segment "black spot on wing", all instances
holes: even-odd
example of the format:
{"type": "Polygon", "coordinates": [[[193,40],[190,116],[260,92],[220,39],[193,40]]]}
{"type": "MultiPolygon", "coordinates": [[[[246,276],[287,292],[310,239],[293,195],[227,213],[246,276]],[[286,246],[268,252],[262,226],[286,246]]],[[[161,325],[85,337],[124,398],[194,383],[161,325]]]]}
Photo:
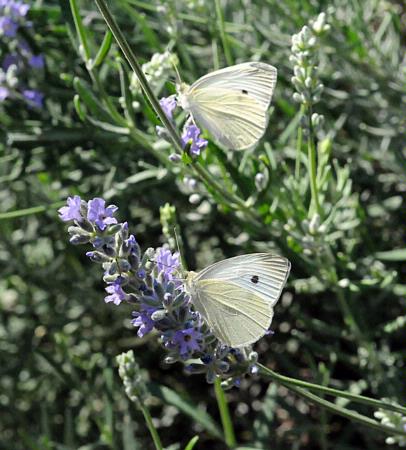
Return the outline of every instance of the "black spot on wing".
{"type": "Polygon", "coordinates": [[[244,94],[248,95],[248,91],[244,89],[243,88],[241,92],[244,94]]]}
{"type": "Polygon", "coordinates": [[[259,282],[259,278],[258,275],[254,275],[252,276],[250,281],[255,284],[257,284],[259,282]]]}

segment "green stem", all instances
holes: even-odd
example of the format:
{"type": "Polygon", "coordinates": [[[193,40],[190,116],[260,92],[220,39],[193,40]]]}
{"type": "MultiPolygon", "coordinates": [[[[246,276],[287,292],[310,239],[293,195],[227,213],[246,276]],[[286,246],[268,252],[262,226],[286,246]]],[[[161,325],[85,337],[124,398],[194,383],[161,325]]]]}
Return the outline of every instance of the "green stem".
{"type": "Polygon", "coordinates": [[[374,407],[397,412],[406,415],[406,408],[383,401],[374,399],[364,396],[320,385],[281,375],[258,363],[257,365],[260,369],[260,373],[289,387],[292,386],[299,386],[299,387],[318,391],[327,394],[348,399],[352,401],[374,407]]]}
{"type": "Polygon", "coordinates": [[[169,133],[175,147],[179,153],[182,153],[183,149],[180,138],[171,121],[167,118],[151,88],[141,68],[135,55],[110,12],[105,0],[95,0],[95,1],[103,17],[124,54],[132,69],[138,77],[141,87],[143,90],[152,107],[169,133]]]}
{"type": "Polygon", "coordinates": [[[233,65],[233,60],[228,42],[226,33],[225,28],[225,24],[223,14],[221,8],[220,0],[215,0],[215,4],[217,19],[220,35],[221,40],[222,42],[224,53],[227,64],[228,66],[233,65]]]}
{"type": "Polygon", "coordinates": [[[309,131],[308,140],[308,161],[310,181],[311,190],[312,202],[310,209],[311,211],[314,205],[316,211],[320,216],[320,207],[318,195],[317,179],[316,166],[316,147],[314,137],[314,132],[311,119],[312,113],[312,109],[310,105],[307,110],[308,118],[308,133],[309,131]]]}
{"type": "Polygon", "coordinates": [[[7,220],[21,217],[34,214],[41,213],[48,211],[53,210],[62,206],[67,202],[64,201],[59,201],[51,204],[36,206],[24,209],[22,209],[1,213],[0,214],[0,220],[7,220]]]}
{"type": "Polygon", "coordinates": [[[280,383],[300,396],[318,405],[335,414],[343,416],[352,421],[357,422],[374,429],[381,431],[390,435],[399,435],[406,436],[406,431],[402,431],[390,426],[384,425],[357,412],[340,407],[329,401],[325,400],[318,396],[301,388],[295,387],[287,383],[280,383]]]}
{"type": "Polygon", "coordinates": [[[221,418],[225,439],[226,443],[230,448],[234,448],[237,444],[234,432],[233,424],[231,419],[229,410],[225,394],[221,386],[221,382],[220,378],[216,377],[214,384],[216,398],[221,418]]]}
{"type": "Polygon", "coordinates": [[[151,435],[155,445],[156,450],[163,450],[162,444],[158,433],[154,425],[150,414],[148,409],[142,404],[139,402],[138,404],[144,416],[146,423],[151,435]]]}
{"type": "MultiPolygon", "coordinates": [[[[299,119],[299,124],[297,134],[296,152],[295,171],[295,177],[298,181],[299,180],[300,174],[301,154],[302,152],[303,130],[299,119]]],[[[305,111],[303,104],[300,109],[300,117],[301,119],[305,111]]]]}

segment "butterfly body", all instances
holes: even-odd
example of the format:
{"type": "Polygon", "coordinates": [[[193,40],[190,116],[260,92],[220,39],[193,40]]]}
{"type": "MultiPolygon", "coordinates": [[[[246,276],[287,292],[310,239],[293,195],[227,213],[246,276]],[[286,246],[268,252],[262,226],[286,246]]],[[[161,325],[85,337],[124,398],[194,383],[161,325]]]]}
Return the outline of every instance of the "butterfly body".
{"type": "Polygon", "coordinates": [[[268,121],[267,113],[276,82],[277,72],[273,66],[264,63],[254,62],[248,62],[225,68],[208,74],[200,78],[190,86],[185,83],[180,83],[177,87],[179,105],[191,114],[193,120],[199,125],[208,130],[221,145],[234,150],[241,150],[251,147],[256,144],[263,135],[266,129],[268,121]]]}
{"type": "Polygon", "coordinates": [[[290,269],[290,262],[285,258],[276,255],[265,253],[254,253],[227,259],[214,264],[199,272],[189,272],[186,281],[186,289],[190,295],[195,308],[199,312],[214,334],[221,342],[232,347],[241,347],[249,345],[255,342],[267,332],[271,323],[273,315],[273,307],[279,298],[288,276],[290,269]]]}

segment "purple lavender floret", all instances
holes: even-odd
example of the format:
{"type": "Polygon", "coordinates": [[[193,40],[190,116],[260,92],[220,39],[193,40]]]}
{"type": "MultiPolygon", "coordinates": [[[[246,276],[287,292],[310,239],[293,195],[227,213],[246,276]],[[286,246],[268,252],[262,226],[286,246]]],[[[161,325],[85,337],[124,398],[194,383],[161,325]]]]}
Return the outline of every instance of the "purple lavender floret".
{"type": "Polygon", "coordinates": [[[44,63],[45,64],[43,55],[31,55],[28,61],[29,64],[32,68],[37,69],[41,69],[44,67],[44,63]]]}
{"type": "Polygon", "coordinates": [[[2,101],[6,99],[9,95],[10,92],[9,89],[3,86],[0,86],[0,101],[2,101]]]}
{"type": "Polygon", "coordinates": [[[146,308],[140,312],[134,311],[132,313],[133,318],[131,322],[133,326],[138,327],[137,335],[141,338],[153,330],[155,323],[153,319],[152,321],[151,315],[157,310],[154,308],[146,308]]]}
{"type": "Polygon", "coordinates": [[[162,272],[164,277],[166,281],[172,280],[174,274],[179,268],[180,264],[179,253],[177,252],[173,253],[167,248],[162,247],[157,250],[156,261],[159,274],[162,272]]]}
{"type": "Polygon", "coordinates": [[[43,99],[44,95],[40,92],[36,90],[29,89],[25,89],[24,91],[23,89],[23,96],[25,97],[29,104],[37,108],[41,108],[43,105],[43,99]]]}
{"type": "Polygon", "coordinates": [[[168,119],[171,120],[173,119],[173,112],[177,105],[176,99],[175,95],[173,95],[168,97],[164,97],[159,100],[160,105],[168,119]]]}
{"type": "Polygon", "coordinates": [[[201,132],[199,128],[192,123],[188,123],[184,129],[181,139],[183,147],[190,145],[189,154],[196,156],[200,155],[201,151],[205,149],[208,143],[208,141],[200,137],[201,132]]]}
{"type": "Polygon", "coordinates": [[[77,195],[73,197],[68,197],[67,202],[67,206],[63,206],[58,210],[60,219],[64,221],[68,221],[75,220],[79,222],[83,220],[80,209],[81,207],[81,198],[77,195]]]}
{"type": "Polygon", "coordinates": [[[202,335],[199,330],[197,330],[193,327],[185,329],[176,331],[172,339],[172,343],[178,347],[180,356],[185,359],[191,355],[195,351],[200,351],[201,347],[202,335]]]}
{"type": "Polygon", "coordinates": [[[109,295],[105,297],[105,302],[107,303],[112,302],[116,305],[120,305],[123,300],[124,302],[127,298],[127,294],[123,291],[122,286],[122,280],[119,276],[112,284],[109,285],[105,288],[106,292],[111,295],[109,295]]]}
{"type": "Polygon", "coordinates": [[[15,22],[11,17],[3,16],[4,17],[0,17],[0,35],[3,35],[11,38],[16,36],[18,27],[18,23],[15,22]]]}
{"type": "Polygon", "coordinates": [[[113,224],[117,224],[117,219],[112,216],[118,209],[118,207],[114,205],[110,205],[107,207],[105,207],[105,200],[101,198],[94,198],[88,202],[88,211],[87,218],[91,223],[95,223],[102,232],[107,226],[113,224]]]}
{"type": "Polygon", "coordinates": [[[2,67],[4,71],[7,71],[8,70],[10,66],[14,65],[17,67],[20,65],[21,61],[21,59],[19,55],[15,53],[10,53],[5,56],[2,63],[2,67]]]}

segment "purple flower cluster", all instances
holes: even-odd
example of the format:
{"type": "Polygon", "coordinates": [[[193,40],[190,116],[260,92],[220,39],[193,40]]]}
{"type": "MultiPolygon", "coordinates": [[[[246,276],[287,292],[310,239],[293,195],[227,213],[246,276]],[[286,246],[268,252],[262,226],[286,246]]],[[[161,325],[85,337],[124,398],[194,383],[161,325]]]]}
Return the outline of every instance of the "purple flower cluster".
{"type": "Polygon", "coordinates": [[[27,14],[30,7],[29,5],[21,1],[11,0],[0,0],[0,35],[7,37],[15,37],[17,33],[18,28],[21,22],[27,14]]]}
{"type": "Polygon", "coordinates": [[[27,83],[31,84],[36,80],[33,76],[33,70],[37,72],[42,70],[44,66],[44,56],[34,54],[27,41],[20,36],[19,29],[25,28],[29,28],[33,25],[25,19],[31,6],[23,1],[11,0],[0,0],[0,35],[4,44],[9,46],[10,52],[5,54],[1,62],[0,75],[0,102],[9,99],[23,99],[31,108],[41,108],[43,104],[43,94],[39,91],[31,86],[27,86],[27,83]]]}
{"type": "Polygon", "coordinates": [[[92,261],[102,264],[107,295],[104,302],[119,305],[125,302],[133,307],[132,324],[138,329],[137,336],[142,337],[153,331],[158,332],[162,344],[168,353],[164,360],[168,363],[184,361],[187,373],[205,373],[208,382],[213,382],[216,376],[223,380],[224,387],[238,386],[243,375],[255,373],[257,355],[250,348],[236,349],[223,345],[211,332],[199,314],[194,309],[191,299],[178,275],[180,271],[180,258],[178,253],[172,253],[166,246],[155,249],[149,248],[143,254],[134,236],[129,234],[128,223],[119,223],[114,215],[117,211],[117,206],[107,205],[103,198],[95,198],[87,202],[77,196],[67,198],[67,204],[59,209],[59,216],[64,222],[74,222],[68,229],[71,244],[91,244],[94,248],[86,254],[92,261]],[[193,359],[193,363],[188,360],[193,359]]]}
{"type": "MultiPolygon", "coordinates": [[[[181,140],[183,148],[192,156],[199,156],[202,151],[207,147],[208,141],[201,137],[201,131],[192,121],[188,120],[185,125],[182,133],[181,140]]],[[[159,102],[167,118],[174,123],[173,117],[173,113],[177,105],[176,97],[173,94],[172,96],[161,98],[159,102]]],[[[161,127],[157,127],[157,133],[163,137],[166,136],[165,132],[166,130],[161,127]]],[[[170,158],[173,162],[179,158],[174,158],[172,154],[170,158]]]]}

